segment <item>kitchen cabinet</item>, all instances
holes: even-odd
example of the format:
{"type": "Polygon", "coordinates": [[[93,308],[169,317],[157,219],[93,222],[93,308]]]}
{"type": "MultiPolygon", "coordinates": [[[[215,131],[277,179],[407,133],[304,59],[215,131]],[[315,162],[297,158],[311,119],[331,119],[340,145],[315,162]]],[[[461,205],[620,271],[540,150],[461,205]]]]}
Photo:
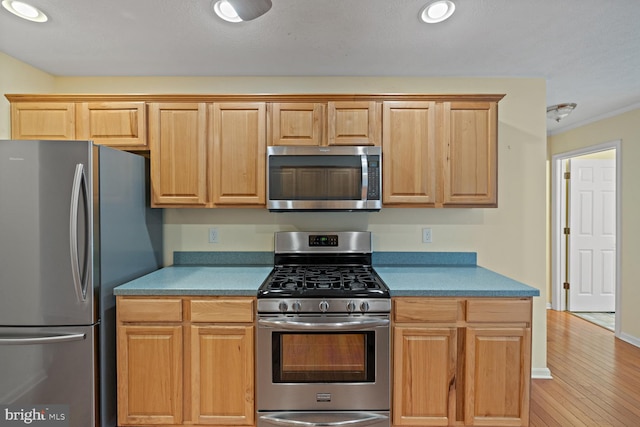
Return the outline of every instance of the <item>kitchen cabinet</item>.
{"type": "Polygon", "coordinates": [[[380,146],[380,141],[381,123],[380,116],[381,112],[380,108],[380,104],[374,101],[329,101],[327,105],[328,115],[327,125],[328,133],[328,145],[369,146],[380,146]]]}
{"type": "Polygon", "coordinates": [[[497,103],[501,95],[483,100],[469,100],[422,102],[384,101],[383,106],[383,153],[384,171],[383,200],[384,206],[395,207],[497,207],[497,103]]]}
{"type": "Polygon", "coordinates": [[[158,424],[177,425],[182,423],[183,366],[182,305],[180,298],[163,299],[155,298],[141,299],[117,298],[117,314],[118,318],[117,339],[118,425],[154,425],[158,424]]]}
{"type": "Polygon", "coordinates": [[[212,122],[210,127],[213,141],[212,158],[212,176],[213,202],[215,206],[234,205],[245,205],[264,206],[266,202],[266,103],[262,102],[254,103],[215,103],[209,107],[213,110],[210,115],[212,122]]]}
{"type": "Polygon", "coordinates": [[[529,411],[531,364],[531,322],[532,308],[530,300],[473,299],[467,302],[466,352],[465,357],[465,425],[478,425],[525,426],[529,424],[529,411]]]}
{"type": "Polygon", "coordinates": [[[132,151],[151,150],[152,205],[158,207],[263,207],[265,203],[265,145],[381,145],[383,156],[383,207],[497,207],[497,105],[504,95],[484,94],[354,94],[150,95],[10,95],[12,137],[18,139],[93,139],[98,143],[132,151]]]}
{"type": "Polygon", "coordinates": [[[442,203],[444,207],[455,206],[477,206],[496,207],[497,200],[497,102],[464,102],[443,102],[443,117],[444,123],[441,141],[444,153],[443,190],[443,198],[442,203]]]}
{"type": "Polygon", "coordinates": [[[528,426],[531,350],[531,298],[439,298],[399,297],[394,299],[393,354],[394,363],[393,412],[393,425],[428,426],[476,425],[528,426]]]}
{"type": "Polygon", "coordinates": [[[117,296],[118,370],[118,425],[230,425],[251,426],[255,425],[254,389],[254,299],[249,297],[139,297],[117,296]]]}
{"type": "Polygon", "coordinates": [[[205,103],[149,103],[149,136],[151,167],[152,207],[171,207],[175,206],[192,207],[204,206],[209,202],[208,193],[209,189],[207,177],[208,166],[207,121],[207,108],[205,103]]]}
{"type": "Polygon", "coordinates": [[[75,102],[13,102],[11,105],[11,136],[13,139],[58,140],[71,140],[76,139],[75,120],[75,102]]]}
{"type": "Polygon", "coordinates": [[[322,127],[325,109],[323,103],[301,102],[275,102],[270,105],[271,115],[271,138],[270,145],[314,146],[323,145],[323,138],[322,127]]]}
{"type": "Polygon", "coordinates": [[[127,101],[125,102],[81,102],[76,104],[77,117],[76,122],[76,135],[78,139],[93,140],[96,144],[105,145],[115,148],[132,151],[147,150],[146,107],[144,101],[127,101]]]}
{"type": "Polygon", "coordinates": [[[275,102],[270,104],[271,130],[269,145],[325,146],[330,145],[380,145],[380,131],[381,127],[379,102],[371,101],[330,101],[326,102],[289,102],[285,103],[275,102]]]}
{"type": "Polygon", "coordinates": [[[191,299],[191,344],[189,349],[191,357],[192,420],[197,424],[250,425],[254,425],[254,348],[253,301],[250,297],[240,299],[191,299]]]}
{"type": "Polygon", "coordinates": [[[145,103],[141,101],[112,102],[15,102],[11,104],[12,128],[12,139],[42,139],[65,140],[84,139],[92,140],[97,144],[133,151],[140,151],[148,149],[147,142],[145,103]]]}
{"type": "Polygon", "coordinates": [[[431,101],[426,102],[418,101],[384,101],[383,106],[383,133],[382,142],[383,164],[383,205],[389,206],[398,205],[423,206],[434,206],[436,202],[436,185],[435,118],[435,103],[431,101]]]}

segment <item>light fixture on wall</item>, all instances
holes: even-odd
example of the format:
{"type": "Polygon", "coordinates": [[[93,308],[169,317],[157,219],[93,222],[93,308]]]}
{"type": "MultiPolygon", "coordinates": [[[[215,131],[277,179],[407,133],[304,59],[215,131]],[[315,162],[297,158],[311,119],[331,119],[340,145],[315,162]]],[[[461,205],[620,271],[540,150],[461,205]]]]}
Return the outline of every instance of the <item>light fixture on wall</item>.
{"type": "Polygon", "coordinates": [[[12,0],[3,0],[2,5],[6,10],[21,18],[34,22],[42,23],[47,21],[48,17],[41,11],[37,8],[24,2],[12,0]]]}
{"type": "Polygon", "coordinates": [[[575,103],[562,103],[547,107],[547,117],[558,122],[567,116],[576,108],[577,104],[575,103]]]}
{"type": "Polygon", "coordinates": [[[424,6],[420,12],[419,16],[422,21],[426,23],[438,23],[443,21],[447,19],[452,16],[455,10],[455,5],[452,1],[448,0],[438,0],[428,4],[424,6]]]}
{"type": "Polygon", "coordinates": [[[261,16],[271,9],[272,5],[271,0],[212,0],[212,7],[217,16],[226,21],[235,23],[252,20],[261,16]]]}

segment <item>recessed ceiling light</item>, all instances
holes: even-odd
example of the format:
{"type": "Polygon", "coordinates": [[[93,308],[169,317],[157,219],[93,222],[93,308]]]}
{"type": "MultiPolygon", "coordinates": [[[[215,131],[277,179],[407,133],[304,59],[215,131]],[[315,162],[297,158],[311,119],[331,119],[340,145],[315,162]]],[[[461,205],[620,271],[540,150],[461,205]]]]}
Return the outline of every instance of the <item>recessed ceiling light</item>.
{"type": "Polygon", "coordinates": [[[451,17],[455,10],[455,5],[452,1],[448,0],[439,0],[426,5],[421,11],[420,14],[420,18],[423,22],[428,23],[438,23],[443,21],[451,17]]]}
{"type": "Polygon", "coordinates": [[[235,23],[249,21],[260,17],[270,10],[272,6],[272,0],[212,0],[212,7],[215,13],[222,19],[226,21],[235,23]]]}
{"type": "Polygon", "coordinates": [[[229,22],[237,23],[243,21],[238,14],[231,4],[226,0],[217,0],[213,5],[214,12],[222,19],[229,22]]]}
{"type": "Polygon", "coordinates": [[[41,11],[35,7],[28,4],[20,1],[8,0],[2,0],[2,6],[8,11],[19,17],[30,21],[42,23],[47,21],[48,17],[41,11]]]}

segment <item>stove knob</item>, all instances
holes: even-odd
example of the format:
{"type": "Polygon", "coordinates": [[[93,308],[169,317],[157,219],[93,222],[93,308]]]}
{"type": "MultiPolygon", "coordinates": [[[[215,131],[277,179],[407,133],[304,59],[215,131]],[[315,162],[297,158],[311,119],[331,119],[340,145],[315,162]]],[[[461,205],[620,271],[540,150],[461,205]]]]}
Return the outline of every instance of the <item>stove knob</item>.
{"type": "Polygon", "coordinates": [[[288,306],[286,302],[285,301],[281,301],[278,306],[278,308],[281,312],[285,313],[288,309],[288,306]]]}
{"type": "Polygon", "coordinates": [[[295,312],[300,312],[301,310],[301,302],[299,301],[294,301],[292,305],[292,310],[295,312]]]}
{"type": "Polygon", "coordinates": [[[319,303],[319,308],[322,313],[327,312],[329,308],[329,303],[325,300],[324,300],[319,303]]]}
{"type": "Polygon", "coordinates": [[[351,313],[352,311],[353,313],[356,309],[356,303],[353,301],[349,301],[346,308],[347,308],[347,311],[351,313]]]}
{"type": "Polygon", "coordinates": [[[370,307],[369,308],[369,303],[367,301],[363,301],[360,306],[360,310],[363,312],[367,312],[368,311],[370,307]]]}

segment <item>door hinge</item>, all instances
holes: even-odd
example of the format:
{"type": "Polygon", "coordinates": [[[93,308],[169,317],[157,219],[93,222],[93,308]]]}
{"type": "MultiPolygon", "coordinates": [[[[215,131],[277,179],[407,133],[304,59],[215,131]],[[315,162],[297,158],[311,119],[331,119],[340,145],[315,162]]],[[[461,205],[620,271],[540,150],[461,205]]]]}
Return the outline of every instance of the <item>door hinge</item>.
{"type": "Polygon", "coordinates": [[[563,285],[563,289],[568,290],[570,289],[570,283],[568,282],[564,282],[563,285]]]}
{"type": "Polygon", "coordinates": [[[566,179],[566,180],[570,179],[570,177],[571,173],[567,171],[568,172],[564,172],[564,179],[566,179]]]}
{"type": "Polygon", "coordinates": [[[563,234],[568,235],[570,234],[570,227],[565,227],[563,230],[563,234]]]}

